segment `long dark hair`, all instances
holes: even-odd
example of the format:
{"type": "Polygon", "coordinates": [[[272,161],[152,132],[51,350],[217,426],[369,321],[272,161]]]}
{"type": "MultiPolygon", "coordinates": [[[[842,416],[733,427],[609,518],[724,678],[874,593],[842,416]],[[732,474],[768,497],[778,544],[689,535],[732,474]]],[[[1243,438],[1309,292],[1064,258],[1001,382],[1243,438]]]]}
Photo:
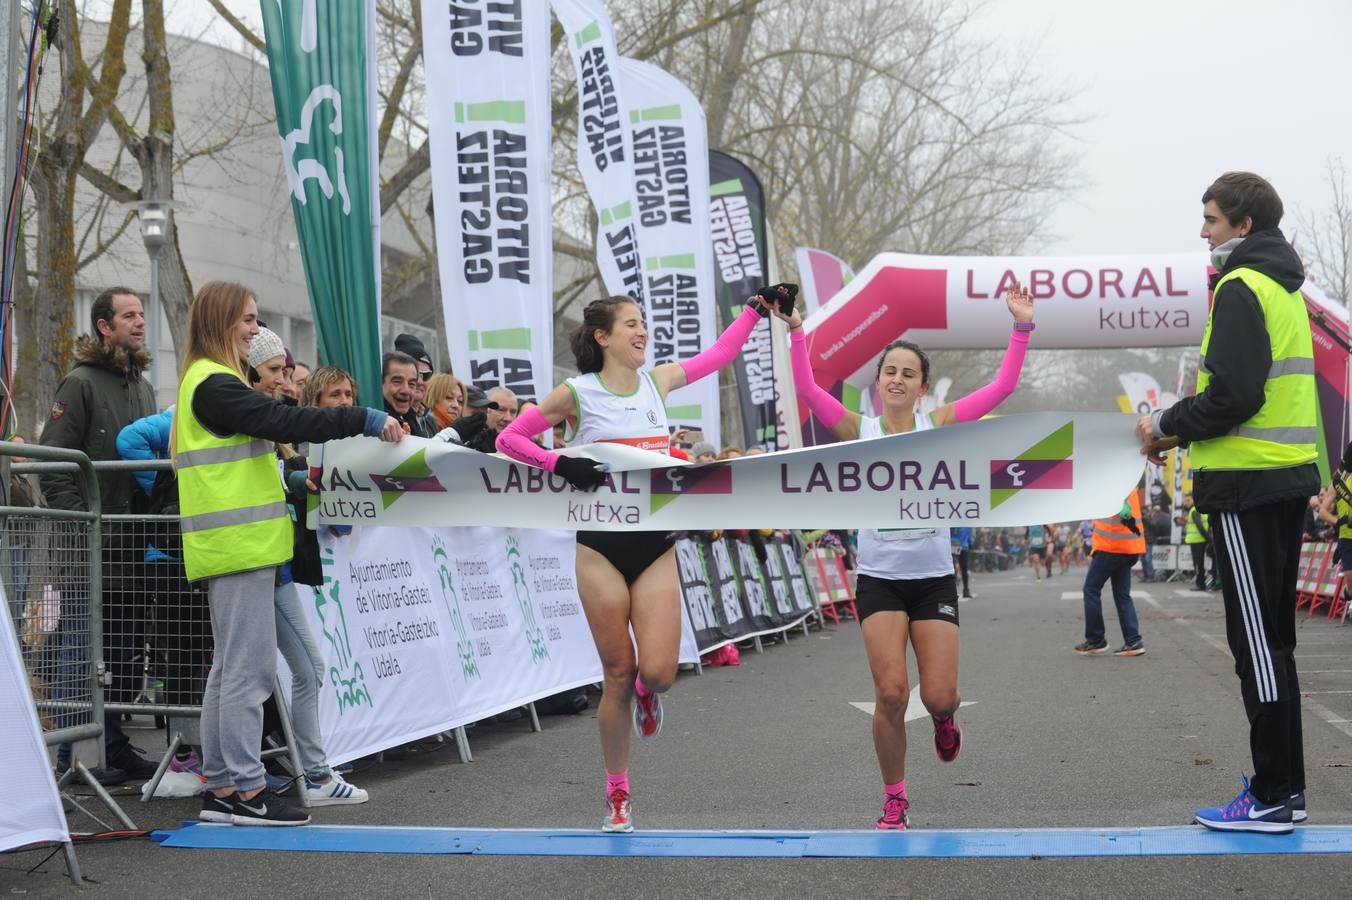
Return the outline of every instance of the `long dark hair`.
{"type": "Polygon", "coordinates": [[[930,381],[931,362],[928,356],[920,347],[911,341],[903,340],[896,340],[887,345],[879,358],[875,375],[875,382],[881,375],[881,371],[888,353],[895,349],[905,349],[915,353],[921,362],[922,374],[922,384],[928,385],[930,381]]]}
{"type": "Polygon", "coordinates": [[[594,337],[595,330],[610,331],[614,324],[617,310],[623,304],[637,304],[634,299],[625,295],[617,295],[594,300],[585,307],[582,323],[570,333],[570,343],[579,373],[599,372],[603,368],[604,352],[594,337]]]}

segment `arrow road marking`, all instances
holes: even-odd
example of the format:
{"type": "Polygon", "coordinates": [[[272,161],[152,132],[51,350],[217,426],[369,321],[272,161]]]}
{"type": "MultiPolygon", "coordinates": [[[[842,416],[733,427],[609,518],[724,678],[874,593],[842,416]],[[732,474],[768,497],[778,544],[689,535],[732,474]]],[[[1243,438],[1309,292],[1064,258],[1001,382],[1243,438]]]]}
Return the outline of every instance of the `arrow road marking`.
{"type": "MultiPolygon", "coordinates": [[[[917,719],[929,717],[929,713],[924,707],[919,697],[920,687],[915,685],[911,690],[908,704],[904,719],[907,723],[917,719]]],[[[851,701],[850,705],[871,716],[875,713],[876,702],[859,702],[851,701]]],[[[975,704],[979,701],[964,701],[960,705],[961,709],[975,704]]]]}

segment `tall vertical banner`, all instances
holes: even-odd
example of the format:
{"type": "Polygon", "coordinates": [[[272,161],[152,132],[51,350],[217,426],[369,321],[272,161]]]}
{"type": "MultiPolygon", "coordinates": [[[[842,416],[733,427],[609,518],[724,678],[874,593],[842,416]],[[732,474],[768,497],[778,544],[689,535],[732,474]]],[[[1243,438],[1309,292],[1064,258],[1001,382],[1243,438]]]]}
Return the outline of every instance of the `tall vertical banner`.
{"type": "Polygon", "coordinates": [[[616,67],[619,60],[613,29],[603,3],[598,0],[551,0],[551,6],[562,27],[577,75],[578,107],[577,163],[597,212],[596,257],[605,288],[612,294],[626,294],[643,303],[643,274],[636,229],[631,135],[625,123],[616,67]]]}
{"type": "Polygon", "coordinates": [[[0,583],[0,753],[7,766],[7,796],[0,808],[0,851],[40,842],[69,842],[70,838],[32,699],[33,695],[13,628],[9,602],[0,583]]]}
{"type": "MultiPolygon", "coordinates": [[[[764,193],[756,174],[742,162],[718,150],[709,152],[710,190],[710,224],[719,305],[725,322],[731,322],[740,314],[747,299],[761,286],[769,282],[765,275],[767,256],[764,193]]],[[[755,327],[734,364],[743,424],[744,447],[759,446],[768,451],[778,449],[771,319],[764,319],[755,327]]]]}
{"type": "MultiPolygon", "coordinates": [[[[620,94],[625,105],[632,144],[639,245],[642,249],[649,363],[655,365],[689,359],[711,345],[715,336],[715,283],[712,247],[709,232],[709,183],[706,120],[697,99],[683,83],[651,64],[623,58],[619,62],[620,94]]],[[[712,376],[671,393],[666,400],[669,425],[699,429],[710,443],[721,447],[718,380],[712,376]]]]}
{"type": "Polygon", "coordinates": [[[375,0],[307,0],[297,3],[261,3],[272,88],[282,154],[322,362],[347,368],[361,384],[374,385],[380,382],[380,221],[375,113],[375,0]]]}
{"type": "Polygon", "coordinates": [[[536,399],[552,386],[551,116],[549,78],[549,10],[545,3],[447,4],[438,0],[423,0],[424,55],[437,245],[445,321],[453,368],[460,377],[482,388],[505,386],[522,399],[536,399]]]}

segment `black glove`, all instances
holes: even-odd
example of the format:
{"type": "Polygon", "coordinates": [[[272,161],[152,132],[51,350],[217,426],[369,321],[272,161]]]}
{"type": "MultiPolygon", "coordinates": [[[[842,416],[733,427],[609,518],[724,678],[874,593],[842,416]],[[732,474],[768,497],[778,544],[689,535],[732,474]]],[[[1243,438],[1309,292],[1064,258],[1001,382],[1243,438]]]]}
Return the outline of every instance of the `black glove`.
{"type": "Polygon", "coordinates": [[[571,485],[579,490],[588,491],[592,490],[604,481],[606,477],[605,473],[599,469],[599,464],[593,459],[588,457],[566,456],[559,456],[553,473],[562,477],[571,485]]]}
{"type": "MultiPolygon", "coordinates": [[[[757,290],[756,295],[768,306],[778,305],[780,312],[787,317],[792,314],[794,308],[796,296],[799,290],[799,285],[791,283],[779,283],[774,285],[762,287],[757,290]]],[[[752,303],[763,317],[768,317],[770,313],[768,308],[752,303]]]]}
{"type": "Polygon", "coordinates": [[[486,413],[481,410],[472,414],[459,417],[451,423],[450,427],[454,429],[459,436],[461,443],[468,444],[470,440],[486,427],[486,413]]]}

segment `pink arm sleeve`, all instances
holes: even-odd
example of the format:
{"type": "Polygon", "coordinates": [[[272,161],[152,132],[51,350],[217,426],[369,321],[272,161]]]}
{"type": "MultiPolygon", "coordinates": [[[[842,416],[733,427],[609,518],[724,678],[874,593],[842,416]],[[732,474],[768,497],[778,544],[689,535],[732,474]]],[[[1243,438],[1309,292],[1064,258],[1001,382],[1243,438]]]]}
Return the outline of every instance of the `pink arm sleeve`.
{"type": "Polygon", "coordinates": [[[816,384],[811,368],[804,333],[799,329],[790,332],[792,370],[796,392],[804,401],[812,413],[828,428],[832,428],[844,418],[847,411],[839,401],[828,392],[816,384]]]}
{"type": "Polygon", "coordinates": [[[1017,386],[1029,341],[1029,332],[1013,331],[1002,364],[994,381],[954,402],[953,407],[956,421],[961,422],[975,421],[988,414],[1013,393],[1017,386]]]}
{"type": "Polygon", "coordinates": [[[753,309],[748,306],[743,312],[719,337],[712,346],[693,357],[679,362],[687,378],[687,383],[692,383],[716,371],[731,362],[736,356],[762,317],[753,309]]]}
{"type": "Polygon", "coordinates": [[[558,455],[539,446],[530,439],[534,436],[550,430],[552,426],[537,407],[533,407],[525,413],[520,415],[496,439],[496,449],[512,459],[554,473],[558,460],[558,455]]]}

